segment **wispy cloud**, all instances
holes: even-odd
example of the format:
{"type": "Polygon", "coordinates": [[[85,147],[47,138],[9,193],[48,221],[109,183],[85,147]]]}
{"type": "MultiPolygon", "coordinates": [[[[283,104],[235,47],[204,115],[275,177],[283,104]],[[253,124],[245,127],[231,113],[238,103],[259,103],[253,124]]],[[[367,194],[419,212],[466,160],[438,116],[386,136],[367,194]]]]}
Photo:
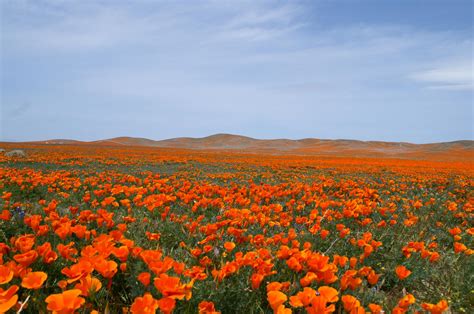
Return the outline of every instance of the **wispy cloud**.
{"type": "Polygon", "coordinates": [[[285,35],[306,25],[298,21],[298,17],[302,16],[304,11],[299,5],[290,3],[280,6],[251,6],[246,9],[240,11],[234,12],[234,17],[227,23],[223,26],[221,31],[217,35],[218,39],[230,40],[239,39],[253,41],[266,40],[285,35]]]}
{"type": "Polygon", "coordinates": [[[442,65],[412,74],[413,79],[427,84],[427,88],[437,90],[450,90],[454,91],[461,90],[470,90],[474,89],[474,82],[473,61],[469,60],[464,62],[447,65],[442,65]]]}
{"type": "Polygon", "coordinates": [[[78,53],[102,49],[135,45],[143,45],[149,47],[159,46],[163,40],[170,41],[176,39],[207,43],[208,41],[223,40],[230,41],[234,40],[257,41],[272,39],[293,32],[304,25],[296,20],[302,13],[301,7],[292,3],[279,5],[249,2],[244,5],[235,6],[206,1],[202,2],[188,3],[184,6],[142,1],[137,2],[150,8],[150,10],[137,9],[131,3],[123,2],[107,3],[87,1],[83,2],[27,1],[9,1],[3,4],[4,18],[3,41],[18,52],[33,51],[37,53],[78,53]],[[200,20],[196,12],[203,13],[204,10],[210,10],[206,13],[215,20],[216,25],[200,20]]]}

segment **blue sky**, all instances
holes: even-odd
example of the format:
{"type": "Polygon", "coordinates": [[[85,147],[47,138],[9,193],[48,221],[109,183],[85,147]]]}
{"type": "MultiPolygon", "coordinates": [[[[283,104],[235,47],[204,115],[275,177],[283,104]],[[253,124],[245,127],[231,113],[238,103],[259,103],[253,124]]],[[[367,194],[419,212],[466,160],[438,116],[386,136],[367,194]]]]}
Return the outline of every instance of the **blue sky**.
{"type": "Polygon", "coordinates": [[[418,143],[473,139],[473,5],[471,1],[447,0],[355,1],[89,1],[41,0],[37,1],[1,0],[1,85],[0,140],[14,141],[65,138],[92,140],[121,136],[133,136],[160,139],[183,136],[201,137],[216,133],[232,133],[261,138],[342,138],[367,140],[405,141],[418,143]]]}

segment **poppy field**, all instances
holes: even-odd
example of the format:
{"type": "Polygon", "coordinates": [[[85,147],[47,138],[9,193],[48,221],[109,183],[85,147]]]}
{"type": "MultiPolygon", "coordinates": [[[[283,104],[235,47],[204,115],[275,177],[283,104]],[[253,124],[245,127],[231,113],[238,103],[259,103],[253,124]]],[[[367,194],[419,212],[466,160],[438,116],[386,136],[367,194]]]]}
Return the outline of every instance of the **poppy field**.
{"type": "Polygon", "coordinates": [[[198,151],[116,146],[24,145],[27,157],[10,157],[0,154],[0,313],[349,313],[472,313],[474,306],[474,204],[472,159],[449,161],[280,155],[215,151],[198,151]]]}

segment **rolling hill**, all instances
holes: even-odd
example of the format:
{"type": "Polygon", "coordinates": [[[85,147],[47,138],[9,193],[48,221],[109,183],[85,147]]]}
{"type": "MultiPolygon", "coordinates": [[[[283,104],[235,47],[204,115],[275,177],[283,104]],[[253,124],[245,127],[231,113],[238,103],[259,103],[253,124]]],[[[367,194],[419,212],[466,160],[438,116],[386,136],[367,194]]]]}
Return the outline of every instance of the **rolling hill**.
{"type": "Polygon", "coordinates": [[[30,142],[31,144],[54,145],[83,145],[106,146],[139,147],[148,147],[199,150],[219,150],[255,153],[284,154],[318,155],[339,156],[370,157],[451,160],[474,160],[474,141],[469,140],[424,144],[415,144],[403,142],[393,142],[346,140],[328,140],[308,138],[298,140],[284,139],[257,139],[240,135],[224,134],[217,134],[200,138],[184,137],[161,140],[153,140],[145,138],[121,137],[88,142],[63,139],[58,139],[35,142],[30,142]]]}

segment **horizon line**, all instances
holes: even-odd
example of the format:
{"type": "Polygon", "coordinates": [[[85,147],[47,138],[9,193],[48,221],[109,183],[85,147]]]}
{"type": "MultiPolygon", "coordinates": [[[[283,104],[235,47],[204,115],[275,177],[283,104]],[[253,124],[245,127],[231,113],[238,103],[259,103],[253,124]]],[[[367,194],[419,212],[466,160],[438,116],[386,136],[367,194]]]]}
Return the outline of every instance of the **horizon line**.
{"type": "Polygon", "coordinates": [[[289,141],[317,140],[324,141],[345,141],[364,142],[368,143],[372,142],[401,144],[420,145],[452,143],[468,141],[466,142],[474,142],[474,139],[460,139],[444,141],[418,143],[406,141],[368,140],[345,138],[325,138],[309,137],[293,139],[295,138],[258,138],[250,136],[231,133],[214,133],[209,135],[200,137],[184,136],[164,138],[162,139],[152,139],[147,137],[133,136],[117,136],[103,139],[89,140],[81,140],[69,138],[52,138],[41,140],[0,140],[0,143],[34,143],[52,141],[74,141],[84,143],[91,143],[102,142],[120,138],[143,139],[157,142],[178,139],[203,139],[215,136],[230,136],[247,138],[252,140],[263,141],[288,140],[289,141]]]}

